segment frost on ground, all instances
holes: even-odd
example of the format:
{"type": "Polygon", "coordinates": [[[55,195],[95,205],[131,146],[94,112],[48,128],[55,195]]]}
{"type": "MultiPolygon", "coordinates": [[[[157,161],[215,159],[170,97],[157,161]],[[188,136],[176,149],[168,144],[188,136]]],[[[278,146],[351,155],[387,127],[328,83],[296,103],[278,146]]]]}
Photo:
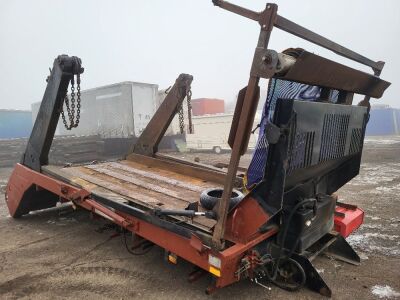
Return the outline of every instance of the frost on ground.
{"type": "Polygon", "coordinates": [[[391,287],[387,285],[383,286],[380,285],[376,285],[372,287],[372,294],[373,294],[381,299],[393,299],[400,298],[400,293],[395,291],[391,287]]]}
{"type": "Polygon", "coordinates": [[[358,249],[360,249],[364,252],[371,253],[378,253],[383,254],[389,256],[396,256],[400,255],[399,243],[388,243],[391,245],[385,245],[384,241],[385,242],[389,241],[394,242],[399,239],[399,235],[393,235],[385,234],[380,232],[372,233],[368,232],[363,234],[359,233],[356,233],[348,237],[347,240],[349,244],[358,249]]]}
{"type": "Polygon", "coordinates": [[[400,177],[400,164],[398,163],[374,164],[370,163],[366,163],[361,165],[361,171],[359,175],[349,182],[350,185],[356,185],[370,187],[378,187],[382,188],[382,185],[389,183],[396,179],[400,177]]]}
{"type": "Polygon", "coordinates": [[[399,142],[399,140],[395,139],[378,139],[370,137],[366,137],[364,141],[365,144],[372,145],[389,145],[398,144],[399,142]]]}

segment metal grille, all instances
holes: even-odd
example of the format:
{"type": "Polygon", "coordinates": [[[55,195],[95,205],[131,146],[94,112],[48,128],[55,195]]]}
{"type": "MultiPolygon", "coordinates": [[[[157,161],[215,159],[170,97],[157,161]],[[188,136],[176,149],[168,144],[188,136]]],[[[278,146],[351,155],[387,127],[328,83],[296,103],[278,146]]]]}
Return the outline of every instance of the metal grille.
{"type": "Polygon", "coordinates": [[[352,130],[350,146],[349,151],[349,155],[355,154],[360,152],[361,151],[362,141],[362,129],[360,128],[355,128],[352,130]]]}
{"type": "Polygon", "coordinates": [[[309,132],[305,132],[297,133],[294,139],[293,147],[291,151],[290,157],[289,168],[288,173],[296,169],[303,168],[310,166],[312,162],[312,156],[314,144],[315,131],[311,131],[309,132]]]}
{"type": "Polygon", "coordinates": [[[350,116],[349,114],[325,114],[324,120],[321,141],[321,149],[319,158],[319,162],[328,161],[326,160],[336,159],[344,156],[348,128],[349,124],[350,116]]]}

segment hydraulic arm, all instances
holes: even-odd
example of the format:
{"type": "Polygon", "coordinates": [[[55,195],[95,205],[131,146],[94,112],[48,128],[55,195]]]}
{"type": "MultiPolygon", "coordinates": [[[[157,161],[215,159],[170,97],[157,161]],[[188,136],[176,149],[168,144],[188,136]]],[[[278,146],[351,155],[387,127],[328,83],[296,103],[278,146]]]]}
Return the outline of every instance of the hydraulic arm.
{"type": "Polygon", "coordinates": [[[29,139],[27,145],[26,149],[21,159],[21,164],[37,171],[41,171],[41,166],[48,164],[48,156],[63,105],[67,92],[69,84],[75,75],[80,75],[84,70],[81,65],[81,59],[75,56],[61,55],[54,60],[53,68],[50,75],[47,79],[47,85],[35,123],[29,139]]]}

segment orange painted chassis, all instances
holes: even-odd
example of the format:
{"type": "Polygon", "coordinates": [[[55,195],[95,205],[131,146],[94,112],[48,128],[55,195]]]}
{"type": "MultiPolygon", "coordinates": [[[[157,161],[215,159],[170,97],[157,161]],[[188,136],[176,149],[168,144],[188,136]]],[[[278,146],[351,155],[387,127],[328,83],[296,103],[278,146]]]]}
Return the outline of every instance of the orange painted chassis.
{"type": "MultiPolygon", "coordinates": [[[[11,216],[15,217],[16,211],[24,194],[33,184],[37,190],[44,189],[60,197],[61,202],[71,201],[75,204],[101,216],[106,216],[116,224],[142,237],[188,261],[204,270],[209,271],[210,267],[209,258],[210,254],[221,259],[220,277],[215,276],[215,284],[214,288],[220,288],[241,280],[235,274],[241,259],[247,251],[262,241],[272,236],[277,233],[276,227],[262,234],[258,233],[246,234],[249,238],[241,242],[238,240],[231,246],[221,251],[216,251],[203,244],[201,240],[194,234],[189,239],[140,219],[124,213],[109,208],[97,202],[90,197],[90,192],[83,189],[66,183],[30,169],[17,163],[7,185],[5,197],[11,216]]],[[[231,240],[236,238],[234,236],[243,236],[243,232],[238,232],[234,230],[227,230],[227,234],[231,236],[231,240]]],[[[254,203],[249,202],[250,210],[254,210],[254,203]]],[[[231,223],[237,223],[245,220],[238,219],[231,223]]]]}

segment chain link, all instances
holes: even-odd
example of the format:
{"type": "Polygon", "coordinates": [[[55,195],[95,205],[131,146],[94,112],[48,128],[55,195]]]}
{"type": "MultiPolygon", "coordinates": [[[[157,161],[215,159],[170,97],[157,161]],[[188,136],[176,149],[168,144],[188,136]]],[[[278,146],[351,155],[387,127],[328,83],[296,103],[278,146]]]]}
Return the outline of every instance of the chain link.
{"type": "Polygon", "coordinates": [[[180,133],[183,134],[184,134],[185,130],[184,129],[185,125],[184,124],[184,118],[183,103],[182,104],[179,109],[178,113],[179,119],[180,133]]]}
{"type": "MultiPolygon", "coordinates": [[[[191,101],[192,93],[190,85],[188,85],[188,86],[180,88],[177,91],[177,95],[180,99],[183,95],[183,93],[185,93],[184,98],[185,96],[187,104],[188,112],[187,110],[188,116],[188,120],[189,124],[188,125],[188,129],[189,133],[193,133],[192,114],[192,108],[191,101]]],[[[185,133],[185,126],[184,109],[183,110],[184,103],[184,99],[178,110],[180,133],[183,134],[185,133]]]]}
{"type": "Polygon", "coordinates": [[[188,123],[189,129],[189,134],[193,134],[192,114],[192,108],[191,101],[192,93],[190,85],[189,88],[188,87],[186,95],[187,101],[188,115],[188,119],[189,125],[188,123]]]}
{"type": "Polygon", "coordinates": [[[69,99],[67,94],[65,95],[64,100],[69,121],[69,124],[67,124],[65,113],[63,109],[61,111],[62,120],[64,125],[67,130],[72,130],[70,129],[75,128],[78,126],[80,118],[81,99],[80,84],[80,74],[78,74],[77,77],[77,92],[75,95],[75,82],[74,77],[72,77],[71,82],[71,99],[69,99]],[[75,115],[75,107],[76,107],[76,114],[76,118],[75,115]],[[76,98],[75,100],[75,96],[76,94],[76,98]],[[76,106],[75,106],[75,102],[76,102],[76,106]]]}

